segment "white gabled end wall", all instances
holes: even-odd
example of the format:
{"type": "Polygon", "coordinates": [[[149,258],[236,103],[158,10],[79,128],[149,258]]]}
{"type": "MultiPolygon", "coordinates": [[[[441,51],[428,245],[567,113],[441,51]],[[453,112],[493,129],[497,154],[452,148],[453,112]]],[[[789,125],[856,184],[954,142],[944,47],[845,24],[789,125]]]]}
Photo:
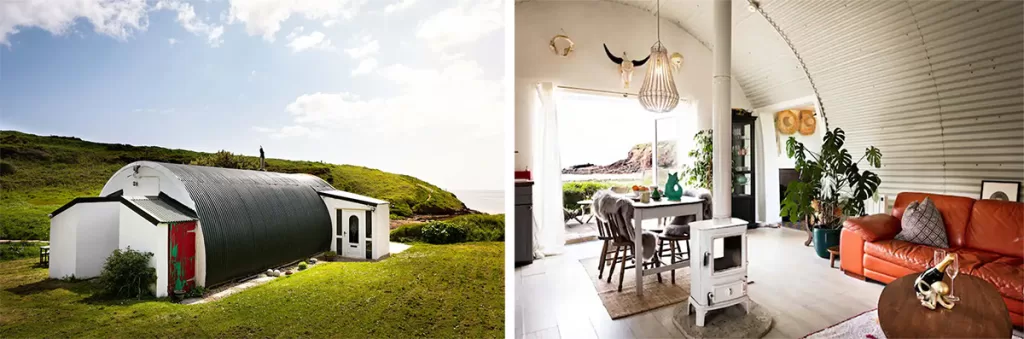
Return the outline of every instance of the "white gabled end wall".
{"type": "Polygon", "coordinates": [[[50,244],[51,250],[49,276],[58,279],[71,277],[80,278],[90,278],[99,276],[105,261],[112,251],[117,248],[118,226],[119,202],[81,202],[58,214],[51,219],[50,244]]]}

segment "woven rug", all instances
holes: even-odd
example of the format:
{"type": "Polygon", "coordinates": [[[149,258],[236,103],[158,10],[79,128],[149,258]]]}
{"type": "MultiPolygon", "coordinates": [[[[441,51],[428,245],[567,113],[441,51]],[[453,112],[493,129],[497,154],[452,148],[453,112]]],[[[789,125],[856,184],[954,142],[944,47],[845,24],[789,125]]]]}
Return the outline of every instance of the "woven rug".
{"type": "MultiPolygon", "coordinates": [[[[826,338],[858,338],[881,339],[886,339],[878,321],[877,308],[863,313],[821,330],[810,334],[804,337],[813,339],[826,338]]],[[[1011,337],[1014,339],[1022,339],[1016,333],[1011,337]]]]}
{"type": "Polygon", "coordinates": [[[677,269],[675,283],[672,285],[670,272],[662,272],[663,282],[659,283],[656,275],[644,276],[644,295],[642,299],[636,295],[635,287],[635,271],[627,268],[623,282],[622,292],[618,292],[619,272],[617,266],[610,284],[606,280],[609,268],[605,268],[604,279],[598,279],[598,257],[580,260],[595,287],[604,306],[612,319],[617,319],[669,305],[686,301],[689,296],[689,268],[677,269]]]}

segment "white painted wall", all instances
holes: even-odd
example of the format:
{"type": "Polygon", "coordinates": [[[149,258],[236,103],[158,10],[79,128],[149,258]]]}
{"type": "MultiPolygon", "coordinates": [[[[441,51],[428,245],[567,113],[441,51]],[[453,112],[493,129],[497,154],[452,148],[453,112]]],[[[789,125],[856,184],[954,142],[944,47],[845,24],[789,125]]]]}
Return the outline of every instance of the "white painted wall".
{"type": "Polygon", "coordinates": [[[103,265],[110,254],[118,245],[118,218],[120,202],[83,202],[75,205],[51,218],[50,245],[51,250],[50,255],[49,277],[58,279],[73,276],[80,279],[96,277],[100,275],[103,265]]]}
{"type": "Polygon", "coordinates": [[[770,113],[758,116],[759,136],[759,142],[760,146],[758,159],[760,164],[757,171],[758,189],[760,193],[757,197],[759,219],[768,224],[782,222],[779,214],[781,209],[779,196],[780,192],[779,186],[779,168],[776,144],[776,134],[772,118],[770,113]]]}
{"type": "Polygon", "coordinates": [[[132,248],[134,250],[153,253],[154,255],[149,264],[156,269],[157,281],[155,286],[151,286],[151,290],[158,297],[167,297],[168,275],[168,230],[166,224],[155,225],[122,204],[120,208],[119,228],[120,236],[118,247],[122,249],[132,248]]]}
{"type": "Polygon", "coordinates": [[[76,205],[51,218],[49,245],[50,249],[49,278],[60,279],[75,275],[76,253],[77,208],[80,205],[76,205]]]}
{"type": "Polygon", "coordinates": [[[778,131],[773,129],[773,130],[779,139],[779,152],[773,152],[771,153],[777,157],[778,168],[782,168],[793,169],[795,166],[795,160],[786,154],[786,143],[789,137],[794,137],[799,142],[803,143],[808,150],[816,153],[820,152],[822,143],[822,138],[825,132],[825,128],[819,119],[819,124],[816,129],[814,134],[807,136],[803,135],[798,132],[791,135],[779,135],[778,131]]]}
{"type": "Polygon", "coordinates": [[[118,222],[120,202],[90,202],[76,205],[77,213],[76,220],[78,224],[76,228],[76,261],[75,276],[80,278],[95,277],[100,275],[104,263],[111,253],[118,245],[118,222]]]}
{"type": "MultiPolygon", "coordinates": [[[[177,177],[167,169],[157,163],[146,161],[138,161],[129,164],[118,170],[108,181],[103,188],[100,195],[105,196],[122,189],[125,196],[154,196],[162,192],[195,211],[197,207],[185,187],[177,177]],[[139,165],[139,173],[135,174],[133,167],[139,165]],[[133,182],[138,182],[139,186],[134,186],[133,182]]],[[[201,224],[197,222],[196,249],[196,283],[200,286],[205,286],[206,270],[206,261],[205,244],[201,224]]],[[[166,234],[164,238],[166,243],[166,234]]]]}
{"type": "MultiPolygon", "coordinates": [[[[326,196],[321,196],[329,211],[332,225],[331,234],[331,250],[336,252],[340,255],[344,254],[339,250],[337,232],[338,223],[337,216],[339,210],[348,211],[358,211],[359,218],[365,223],[365,211],[372,210],[372,225],[373,232],[371,240],[373,247],[371,253],[371,257],[375,260],[389,254],[389,239],[390,229],[389,204],[383,204],[371,207],[366,205],[347,201],[326,196]]],[[[365,247],[366,235],[366,231],[360,233],[361,244],[365,247]]],[[[365,251],[364,254],[357,259],[365,259],[365,251]]]]}
{"type": "Polygon", "coordinates": [[[196,286],[206,286],[205,282],[206,274],[206,258],[204,234],[201,222],[197,220],[196,223],[196,234],[195,238],[196,244],[196,255],[195,259],[196,261],[195,276],[196,286]]]}
{"type": "Polygon", "coordinates": [[[825,132],[825,127],[820,118],[814,134],[806,137],[797,132],[792,135],[781,135],[777,130],[774,120],[774,113],[787,109],[813,109],[815,105],[815,99],[813,95],[754,109],[754,115],[758,116],[761,140],[761,163],[758,179],[762,184],[758,185],[764,194],[758,196],[759,217],[766,223],[776,223],[781,222],[780,209],[779,169],[792,169],[795,165],[794,160],[786,155],[786,143],[789,137],[793,136],[797,141],[804,143],[807,148],[815,153],[820,152],[822,142],[821,139],[825,132]]]}
{"type": "MultiPolygon", "coordinates": [[[[557,85],[623,92],[637,93],[642,83],[646,66],[635,69],[630,89],[623,89],[616,65],[607,58],[601,43],[606,43],[613,54],[619,55],[626,50],[630,59],[641,59],[649,53],[651,45],[658,39],[655,18],[648,12],[629,6],[608,2],[567,1],[563,2],[520,2],[515,5],[515,148],[515,169],[520,170],[532,166],[532,134],[534,130],[532,113],[536,106],[535,83],[550,82],[557,85]],[[555,55],[548,46],[549,40],[556,34],[564,33],[575,42],[575,52],[566,59],[555,55]]],[[[663,20],[661,24],[661,40],[671,53],[680,52],[685,58],[680,71],[674,73],[681,97],[698,101],[698,129],[706,129],[711,127],[711,105],[712,61],[711,52],[690,35],[673,24],[663,20]]],[[[732,87],[732,106],[739,108],[752,108],[740,86],[734,80],[732,87]]]]}
{"type": "Polygon", "coordinates": [[[380,259],[384,256],[389,254],[390,232],[390,218],[389,205],[387,204],[377,206],[374,212],[373,231],[373,240],[372,238],[373,247],[371,255],[374,260],[380,259]]]}
{"type": "Polygon", "coordinates": [[[195,211],[195,205],[183,184],[170,171],[156,163],[145,161],[138,161],[127,165],[118,170],[108,181],[104,186],[100,194],[102,197],[123,189],[125,196],[154,196],[162,192],[195,211]],[[140,166],[139,173],[135,175],[133,168],[136,164],[140,166]],[[138,182],[140,186],[134,186],[132,182],[138,182]]]}
{"type": "Polygon", "coordinates": [[[338,255],[342,255],[338,242],[337,229],[338,231],[338,210],[359,210],[363,211],[372,209],[368,206],[325,196],[320,196],[326,205],[329,212],[332,226],[331,231],[331,250],[336,252],[338,255]]]}

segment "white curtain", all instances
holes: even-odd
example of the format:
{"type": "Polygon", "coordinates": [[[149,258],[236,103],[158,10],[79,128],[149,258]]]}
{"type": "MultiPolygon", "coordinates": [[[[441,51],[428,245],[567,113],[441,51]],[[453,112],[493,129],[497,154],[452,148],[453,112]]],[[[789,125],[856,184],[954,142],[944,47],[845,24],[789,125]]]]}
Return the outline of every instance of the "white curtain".
{"type": "Polygon", "coordinates": [[[565,236],[565,229],[563,215],[561,168],[558,139],[557,111],[554,97],[554,85],[548,81],[537,85],[537,90],[540,106],[535,109],[534,148],[534,193],[533,200],[534,228],[534,257],[539,258],[560,253],[564,250],[565,236]]]}
{"type": "MultiPolygon", "coordinates": [[[[678,117],[675,121],[678,133],[676,137],[676,151],[677,169],[681,169],[684,166],[691,166],[694,159],[690,158],[688,154],[695,146],[694,136],[699,131],[696,106],[696,101],[690,100],[680,101],[678,106],[675,111],[678,112],[678,117]]],[[[682,182],[685,187],[685,177],[679,172],[679,178],[682,182]]]]}

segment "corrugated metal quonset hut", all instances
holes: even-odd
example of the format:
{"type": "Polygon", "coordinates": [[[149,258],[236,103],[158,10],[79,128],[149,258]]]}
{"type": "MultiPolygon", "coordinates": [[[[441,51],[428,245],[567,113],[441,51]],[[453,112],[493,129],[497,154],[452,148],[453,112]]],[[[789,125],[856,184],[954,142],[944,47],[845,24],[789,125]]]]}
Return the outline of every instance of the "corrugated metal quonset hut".
{"type": "Polygon", "coordinates": [[[99,197],[77,198],[51,213],[50,250],[50,278],[89,278],[98,276],[107,257],[116,248],[128,248],[155,253],[151,263],[156,268],[158,277],[155,295],[164,297],[176,290],[188,290],[197,285],[209,287],[252,275],[330,250],[349,258],[377,260],[389,254],[389,204],[385,201],[338,190],[316,176],[139,161],[121,168],[108,180],[99,197]]]}

